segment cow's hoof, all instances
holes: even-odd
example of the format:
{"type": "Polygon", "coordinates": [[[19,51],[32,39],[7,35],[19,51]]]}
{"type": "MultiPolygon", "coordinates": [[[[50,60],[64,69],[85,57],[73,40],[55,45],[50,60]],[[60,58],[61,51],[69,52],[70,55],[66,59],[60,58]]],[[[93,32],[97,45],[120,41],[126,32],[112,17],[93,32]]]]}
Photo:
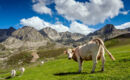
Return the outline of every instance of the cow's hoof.
{"type": "Polygon", "coordinates": [[[91,73],[94,73],[94,71],[91,71],[91,73]]]}
{"type": "Polygon", "coordinates": [[[78,71],[78,73],[81,73],[81,71],[78,71]]]}

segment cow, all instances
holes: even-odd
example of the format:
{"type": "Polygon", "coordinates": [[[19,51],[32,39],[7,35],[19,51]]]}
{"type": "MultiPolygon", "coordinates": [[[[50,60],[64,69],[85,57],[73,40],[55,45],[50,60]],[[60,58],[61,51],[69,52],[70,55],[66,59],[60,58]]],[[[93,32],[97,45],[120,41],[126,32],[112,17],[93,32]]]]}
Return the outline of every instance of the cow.
{"type": "Polygon", "coordinates": [[[41,61],[41,64],[44,64],[44,61],[41,61]]]}
{"type": "Polygon", "coordinates": [[[19,69],[21,73],[21,75],[24,73],[25,69],[26,68],[22,67],[19,69]]]}
{"type": "Polygon", "coordinates": [[[14,69],[12,70],[11,71],[11,77],[15,77],[16,75],[16,70],[14,69]]]}
{"type": "Polygon", "coordinates": [[[89,41],[89,42],[85,44],[72,49],[66,49],[68,50],[64,51],[64,54],[68,54],[68,59],[72,59],[78,62],[79,64],[79,72],[78,70],[79,74],[82,70],[82,64],[84,60],[89,61],[87,60],[92,60],[93,62],[93,67],[91,73],[94,73],[95,71],[96,66],[97,62],[97,59],[98,61],[101,57],[102,62],[102,66],[101,71],[104,71],[105,55],[104,57],[105,51],[106,49],[106,51],[112,60],[116,60],[115,59],[112,55],[106,48],[102,39],[98,38],[96,38],[89,41]]]}

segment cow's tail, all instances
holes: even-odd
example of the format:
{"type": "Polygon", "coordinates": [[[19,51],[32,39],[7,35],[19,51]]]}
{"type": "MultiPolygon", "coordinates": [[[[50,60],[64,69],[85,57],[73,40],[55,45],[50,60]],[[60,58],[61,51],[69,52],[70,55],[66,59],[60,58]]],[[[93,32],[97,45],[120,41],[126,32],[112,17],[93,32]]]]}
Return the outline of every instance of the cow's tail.
{"type": "Polygon", "coordinates": [[[95,38],[97,39],[92,39],[97,42],[98,42],[98,44],[102,46],[106,51],[112,60],[114,61],[115,59],[112,55],[107,49],[104,44],[104,42],[99,38],[95,38]]]}

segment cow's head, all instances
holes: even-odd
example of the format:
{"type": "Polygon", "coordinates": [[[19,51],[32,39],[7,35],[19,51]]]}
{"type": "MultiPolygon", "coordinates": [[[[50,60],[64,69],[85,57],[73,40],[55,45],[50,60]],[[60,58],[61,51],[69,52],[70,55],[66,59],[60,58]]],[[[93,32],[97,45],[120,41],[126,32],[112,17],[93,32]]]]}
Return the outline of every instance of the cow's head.
{"type": "Polygon", "coordinates": [[[64,51],[64,54],[68,54],[68,59],[72,59],[73,55],[75,50],[73,49],[66,49],[68,50],[64,51]]]}

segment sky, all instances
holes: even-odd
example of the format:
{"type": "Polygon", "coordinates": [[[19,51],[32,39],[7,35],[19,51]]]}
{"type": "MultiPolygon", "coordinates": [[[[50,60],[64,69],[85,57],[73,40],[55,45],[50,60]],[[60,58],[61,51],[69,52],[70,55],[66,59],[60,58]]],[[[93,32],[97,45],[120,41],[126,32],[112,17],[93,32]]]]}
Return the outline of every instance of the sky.
{"type": "Polygon", "coordinates": [[[97,30],[101,28],[107,24],[112,24],[118,29],[122,29],[130,27],[130,0],[0,0],[0,29],[6,29],[12,26],[13,27],[17,29],[18,29],[24,26],[29,26],[33,27],[38,30],[42,29],[46,27],[50,27],[54,29],[59,32],[63,32],[68,31],[74,33],[79,33],[87,35],[88,34],[97,30]]]}

